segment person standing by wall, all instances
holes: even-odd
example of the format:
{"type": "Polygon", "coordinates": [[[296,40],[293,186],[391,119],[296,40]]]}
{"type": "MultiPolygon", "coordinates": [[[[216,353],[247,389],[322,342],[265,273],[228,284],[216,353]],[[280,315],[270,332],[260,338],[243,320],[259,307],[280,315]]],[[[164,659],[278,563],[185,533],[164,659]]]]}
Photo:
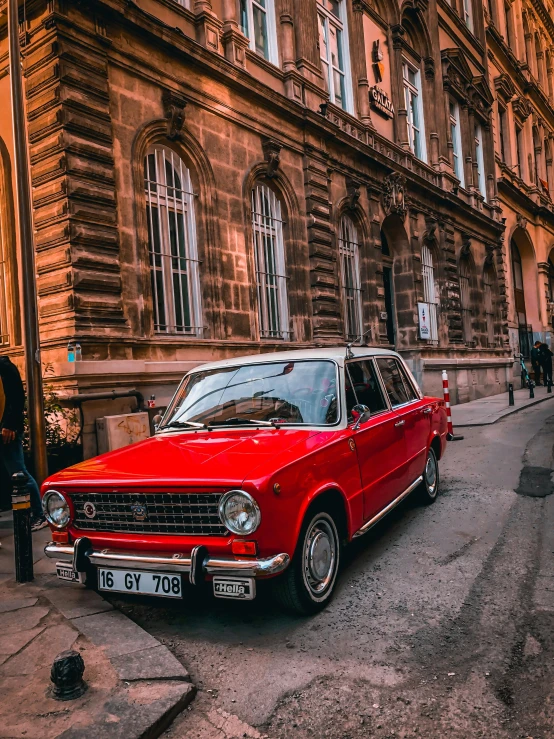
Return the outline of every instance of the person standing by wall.
{"type": "MultiPolygon", "coordinates": [[[[541,342],[537,340],[531,350],[531,360],[532,366],[534,373],[535,385],[540,387],[541,383],[540,381],[541,375],[541,357],[540,350],[541,342]]],[[[546,379],[545,382],[546,385],[546,379]]]]}
{"type": "Polygon", "coordinates": [[[0,355],[0,461],[4,466],[10,478],[15,472],[23,471],[28,477],[27,487],[31,500],[32,520],[31,527],[33,531],[43,528],[48,524],[43,514],[39,491],[37,483],[25,466],[22,439],[24,428],[24,418],[25,394],[20,374],[17,368],[8,357],[0,355]]]}
{"type": "Polygon", "coordinates": [[[546,387],[549,383],[552,384],[552,378],[553,368],[552,361],[553,353],[545,342],[540,345],[540,362],[542,367],[544,384],[546,387]]]}

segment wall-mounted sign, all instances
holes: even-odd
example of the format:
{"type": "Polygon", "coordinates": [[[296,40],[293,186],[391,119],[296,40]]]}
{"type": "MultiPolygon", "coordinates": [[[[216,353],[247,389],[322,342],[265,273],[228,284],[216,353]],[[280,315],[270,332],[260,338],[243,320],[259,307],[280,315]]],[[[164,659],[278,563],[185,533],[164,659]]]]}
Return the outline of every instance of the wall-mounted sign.
{"type": "Polygon", "coordinates": [[[375,40],[373,43],[372,56],[374,73],[376,82],[378,83],[382,82],[384,74],[384,67],[383,60],[384,56],[381,50],[379,40],[375,40]]]}
{"type": "Polygon", "coordinates": [[[429,308],[429,305],[426,303],[418,303],[419,329],[419,337],[422,339],[429,340],[430,338],[429,308]]]}
{"type": "Polygon", "coordinates": [[[380,312],[380,319],[384,321],[386,321],[388,318],[388,313],[384,311],[380,312]]]}
{"type": "Polygon", "coordinates": [[[370,88],[369,95],[370,103],[372,107],[387,117],[392,119],[394,116],[394,108],[392,103],[385,91],[384,91],[376,85],[370,88]]]}

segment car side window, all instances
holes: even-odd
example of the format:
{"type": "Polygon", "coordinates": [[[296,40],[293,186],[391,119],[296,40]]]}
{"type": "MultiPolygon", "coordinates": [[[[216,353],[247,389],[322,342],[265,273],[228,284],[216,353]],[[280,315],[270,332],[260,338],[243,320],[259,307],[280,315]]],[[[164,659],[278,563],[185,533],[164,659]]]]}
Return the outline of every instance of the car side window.
{"type": "Polygon", "coordinates": [[[380,386],[373,364],[370,360],[348,362],[346,366],[346,389],[347,411],[349,421],[353,420],[352,408],[357,404],[364,405],[370,409],[371,415],[387,409],[387,405],[380,386]]]}
{"type": "Polygon", "coordinates": [[[408,396],[404,382],[401,373],[399,364],[393,357],[388,358],[378,358],[377,363],[388,395],[392,406],[398,406],[408,402],[413,399],[408,396]]]}
{"type": "Polygon", "coordinates": [[[404,366],[399,363],[400,370],[408,397],[408,400],[419,400],[419,396],[416,392],[413,386],[413,383],[408,375],[404,366]]]}

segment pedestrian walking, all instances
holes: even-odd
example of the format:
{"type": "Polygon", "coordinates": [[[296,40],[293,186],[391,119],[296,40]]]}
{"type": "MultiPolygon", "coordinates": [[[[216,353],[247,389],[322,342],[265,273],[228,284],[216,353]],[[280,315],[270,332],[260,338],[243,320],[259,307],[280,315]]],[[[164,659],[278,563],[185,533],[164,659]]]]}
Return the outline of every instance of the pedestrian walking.
{"type": "Polygon", "coordinates": [[[543,372],[544,385],[552,384],[552,380],[553,366],[552,362],[553,352],[551,351],[546,343],[542,343],[539,350],[540,354],[540,361],[543,372]]]}
{"type": "Polygon", "coordinates": [[[24,416],[25,394],[20,374],[17,368],[7,356],[0,356],[0,428],[1,432],[0,447],[0,461],[4,466],[10,478],[14,473],[22,471],[28,476],[27,488],[31,499],[32,520],[31,527],[33,531],[44,528],[47,524],[42,508],[38,486],[35,480],[25,467],[22,439],[24,428],[24,416]]]}
{"type": "Polygon", "coordinates": [[[534,373],[535,379],[535,385],[540,386],[541,384],[540,380],[541,378],[541,355],[540,351],[541,343],[540,341],[536,341],[531,351],[531,358],[532,368],[534,373]]]}

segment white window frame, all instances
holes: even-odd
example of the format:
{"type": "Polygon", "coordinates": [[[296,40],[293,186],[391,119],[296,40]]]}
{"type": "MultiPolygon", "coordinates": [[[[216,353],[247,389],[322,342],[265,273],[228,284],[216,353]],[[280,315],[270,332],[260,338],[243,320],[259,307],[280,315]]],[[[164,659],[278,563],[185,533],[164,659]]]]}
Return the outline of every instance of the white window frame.
{"type": "Polygon", "coordinates": [[[258,306],[258,322],[260,338],[290,340],[289,318],[283,225],[280,202],[273,190],[265,185],[257,184],[253,189],[251,195],[252,219],[252,237],[255,263],[258,306]]]}
{"type": "Polygon", "coordinates": [[[473,32],[473,11],[472,0],[463,0],[463,19],[465,23],[469,30],[473,32]]]}
{"type": "Polygon", "coordinates": [[[487,200],[485,170],[483,146],[482,128],[480,124],[476,124],[475,129],[475,143],[477,167],[478,188],[485,200],[487,200]]]}
{"type": "Polygon", "coordinates": [[[450,128],[453,147],[454,169],[456,176],[460,181],[460,186],[465,189],[465,181],[463,153],[461,134],[460,107],[457,101],[449,99],[449,112],[450,128]]]}
{"type": "Polygon", "coordinates": [[[405,97],[406,115],[409,145],[411,150],[417,158],[427,163],[427,154],[425,126],[422,98],[421,69],[405,58],[402,63],[402,74],[405,97]],[[415,86],[409,79],[409,70],[415,75],[416,81],[415,86]],[[413,114],[415,109],[419,125],[416,125],[413,114]],[[416,101],[414,105],[411,104],[412,100],[416,101]],[[416,131],[418,135],[416,144],[416,131]]]}
{"type": "Polygon", "coordinates": [[[187,9],[190,9],[190,0],[175,0],[176,3],[187,9]]]}
{"type": "Polygon", "coordinates": [[[425,301],[429,308],[429,320],[430,336],[429,341],[432,343],[438,343],[438,315],[439,303],[434,273],[434,264],[432,252],[428,245],[424,243],[422,246],[421,254],[422,274],[424,303],[425,301]]]}
{"type": "Polygon", "coordinates": [[[320,22],[323,21],[326,43],[327,55],[324,57],[324,50],[320,47],[320,57],[324,74],[326,73],[328,94],[331,103],[336,104],[349,113],[354,114],[351,66],[350,61],[348,26],[346,10],[346,0],[338,0],[339,14],[338,18],[322,4],[322,0],[317,0],[318,26],[318,32],[320,28],[320,22]],[[343,69],[333,66],[331,58],[329,39],[329,23],[342,33],[342,47],[343,69]],[[344,84],[344,99],[342,107],[336,100],[333,76],[335,69],[343,76],[344,84]]]}
{"type": "Polygon", "coordinates": [[[347,340],[354,341],[363,336],[362,294],[358,230],[354,223],[348,216],[344,215],[340,220],[339,229],[339,259],[344,311],[344,320],[345,336],[347,340]]]}
{"type": "Polygon", "coordinates": [[[265,3],[265,8],[260,0],[243,0],[246,10],[247,26],[245,27],[241,24],[242,30],[249,42],[249,48],[256,53],[275,65],[278,66],[279,62],[274,0],[263,0],[265,3]],[[268,52],[266,56],[257,50],[255,41],[254,30],[254,8],[265,14],[268,52]]]}
{"type": "Polygon", "coordinates": [[[145,158],[145,190],[148,230],[148,243],[152,293],[154,326],[156,333],[176,335],[202,336],[203,330],[195,213],[195,195],[193,191],[190,172],[181,158],[170,148],[155,144],[148,151],[145,158]],[[181,188],[172,186],[167,177],[167,167],[179,177],[181,188]],[[155,167],[152,173],[152,156],[154,157],[155,167]],[[177,292],[175,284],[176,278],[180,288],[177,292]],[[189,323],[184,320],[188,312],[189,323]],[[178,323],[179,311],[182,322],[178,323]]]}

